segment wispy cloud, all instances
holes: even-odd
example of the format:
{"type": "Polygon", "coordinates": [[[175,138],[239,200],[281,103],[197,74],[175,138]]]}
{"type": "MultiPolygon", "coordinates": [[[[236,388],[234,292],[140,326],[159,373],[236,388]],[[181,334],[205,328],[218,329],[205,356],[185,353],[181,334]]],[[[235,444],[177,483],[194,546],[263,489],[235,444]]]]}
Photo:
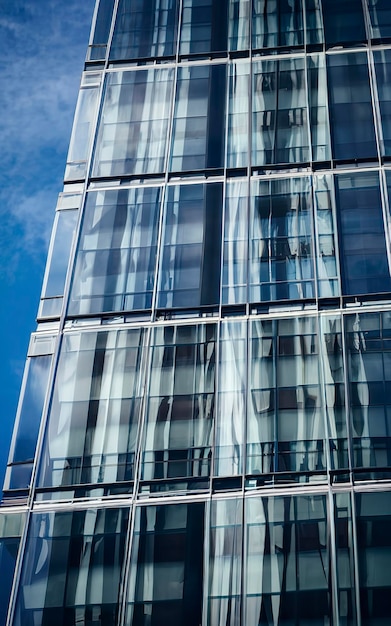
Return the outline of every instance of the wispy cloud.
{"type": "MultiPolygon", "coordinates": [[[[15,258],[7,264],[7,272],[11,273],[21,251],[35,257],[46,249],[57,195],[60,191],[76,98],[88,38],[87,27],[91,19],[94,0],[69,0],[65,3],[54,0],[42,0],[35,2],[0,0],[0,49],[2,56],[2,66],[0,76],[0,143],[1,147],[0,176],[0,218],[2,222],[0,240],[8,235],[13,226],[19,231],[18,241],[8,253],[15,258]]],[[[0,265],[5,266],[2,262],[0,250],[0,265]]]]}

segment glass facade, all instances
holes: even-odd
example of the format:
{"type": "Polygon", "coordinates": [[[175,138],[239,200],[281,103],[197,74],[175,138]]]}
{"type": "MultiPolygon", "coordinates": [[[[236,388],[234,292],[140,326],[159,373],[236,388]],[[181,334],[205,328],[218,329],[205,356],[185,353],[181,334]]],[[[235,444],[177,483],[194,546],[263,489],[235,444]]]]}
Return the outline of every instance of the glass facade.
{"type": "Polygon", "coordinates": [[[391,11],[386,0],[97,0],[64,177],[56,212],[38,314],[38,327],[31,339],[8,464],[0,518],[0,626],[256,626],[389,626],[391,609],[391,11]]]}

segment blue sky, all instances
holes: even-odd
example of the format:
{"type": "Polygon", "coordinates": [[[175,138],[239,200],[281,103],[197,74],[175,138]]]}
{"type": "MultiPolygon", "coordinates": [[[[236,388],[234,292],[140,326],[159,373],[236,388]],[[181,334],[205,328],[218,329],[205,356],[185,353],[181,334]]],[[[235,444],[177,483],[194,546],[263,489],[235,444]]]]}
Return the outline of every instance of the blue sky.
{"type": "Polygon", "coordinates": [[[0,420],[0,492],[3,481],[4,471],[30,334],[34,330],[48,243],[58,194],[62,189],[62,181],[73,116],[88,40],[89,31],[95,0],[0,0],[0,147],[0,292],[1,296],[0,317],[0,390],[2,398],[0,420]]]}

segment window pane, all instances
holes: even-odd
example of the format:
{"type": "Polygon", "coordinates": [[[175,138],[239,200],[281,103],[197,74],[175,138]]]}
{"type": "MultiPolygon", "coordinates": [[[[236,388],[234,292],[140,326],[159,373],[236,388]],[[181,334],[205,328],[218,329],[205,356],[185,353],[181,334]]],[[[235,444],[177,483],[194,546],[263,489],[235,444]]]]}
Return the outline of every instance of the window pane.
{"type": "Polygon", "coordinates": [[[283,47],[294,47],[303,45],[303,25],[302,4],[301,0],[296,0],[293,2],[269,2],[266,0],[253,0],[252,39],[252,45],[253,49],[259,49],[283,47]]]}
{"type": "Polygon", "coordinates": [[[109,311],[151,309],[155,271],[157,244],[157,228],[160,210],[161,188],[150,187],[116,191],[89,193],[85,209],[68,313],[73,314],[85,314],[109,311]]]}
{"type": "Polygon", "coordinates": [[[109,73],[99,128],[93,171],[94,176],[107,176],[155,173],[164,171],[169,112],[171,100],[173,70],[167,69],[134,71],[109,73]]]}
{"type": "Polygon", "coordinates": [[[158,304],[158,308],[193,307],[216,304],[219,300],[220,272],[221,225],[222,215],[222,183],[173,186],[168,187],[165,206],[163,244],[160,272],[158,304]]]}
{"type": "Polygon", "coordinates": [[[110,59],[131,59],[168,56],[173,56],[176,51],[176,44],[179,6],[179,0],[120,0],[117,15],[110,55],[110,59]]]}
{"type": "Polygon", "coordinates": [[[146,431],[145,435],[142,479],[147,480],[167,480],[182,477],[191,477],[197,480],[193,487],[199,488],[210,474],[210,462],[214,419],[215,389],[216,329],[215,325],[208,325],[168,327],[155,330],[153,337],[150,385],[146,409],[146,431]]]}
{"type": "Polygon", "coordinates": [[[227,50],[228,38],[228,1],[222,3],[221,0],[183,0],[182,20],[182,24],[180,40],[180,55],[186,55],[199,53],[224,52],[227,50]]]}

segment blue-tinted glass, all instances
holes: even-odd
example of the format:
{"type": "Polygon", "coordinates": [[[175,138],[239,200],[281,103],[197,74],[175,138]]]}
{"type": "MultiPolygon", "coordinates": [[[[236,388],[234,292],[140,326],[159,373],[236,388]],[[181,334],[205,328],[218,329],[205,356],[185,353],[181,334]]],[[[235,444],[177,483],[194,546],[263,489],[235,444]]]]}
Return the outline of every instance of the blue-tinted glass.
{"type": "Polygon", "coordinates": [[[372,158],[377,157],[377,152],[372,105],[367,58],[365,53],[344,54],[328,55],[327,60],[329,87],[330,120],[333,150],[333,157],[338,160],[352,160],[358,158],[372,158]]]}
{"type": "Polygon", "coordinates": [[[202,622],[203,563],[204,527],[204,503],[192,503],[141,507],[137,508],[131,562],[132,575],[130,581],[127,612],[125,622],[126,626],[162,626],[166,625],[191,626],[199,626],[202,622]]]}
{"type": "Polygon", "coordinates": [[[89,509],[85,511],[40,513],[33,516],[30,523],[21,580],[17,600],[13,626],[48,626],[57,623],[63,625],[79,624],[109,626],[117,623],[120,593],[120,580],[125,551],[125,542],[129,511],[129,509],[89,509]]]}
{"type": "Polygon", "coordinates": [[[89,52],[89,60],[98,60],[105,59],[106,53],[106,48],[110,30],[111,23],[111,19],[115,2],[115,0],[99,0],[99,4],[97,14],[92,42],[89,52]]]}
{"type": "Polygon", "coordinates": [[[228,0],[221,2],[221,0],[183,0],[182,21],[179,54],[186,55],[199,53],[220,52],[226,52],[228,44],[228,0]]]}
{"type": "Polygon", "coordinates": [[[1,574],[0,597],[0,626],[5,626],[8,609],[8,604],[12,586],[13,578],[19,546],[25,520],[25,514],[15,513],[8,513],[3,512],[0,516],[0,570],[1,574]]]}
{"type": "Polygon", "coordinates": [[[309,161],[310,157],[308,129],[308,112],[306,87],[305,65],[304,58],[296,58],[288,60],[255,62],[253,66],[253,77],[252,160],[252,166],[280,163],[299,163],[309,161]]]}
{"type": "Polygon", "coordinates": [[[284,47],[293,47],[302,46],[304,42],[302,0],[277,0],[273,2],[266,0],[253,0],[252,27],[252,45],[253,49],[258,49],[284,47]]]}
{"type": "Polygon", "coordinates": [[[179,0],[120,0],[110,53],[110,59],[129,59],[155,57],[170,56],[174,55],[176,51],[176,44],[179,4],[179,0]]]}
{"type": "Polygon", "coordinates": [[[216,304],[219,300],[222,206],[222,183],[212,183],[214,184],[170,186],[167,191],[165,207],[163,241],[159,283],[158,308],[193,307],[216,304]]]}
{"type": "Polygon", "coordinates": [[[366,36],[362,4],[360,0],[322,0],[324,29],[325,33],[325,41],[327,46],[331,46],[361,42],[366,40],[366,36]]]}
{"type": "Polygon", "coordinates": [[[68,312],[72,314],[81,314],[111,311],[147,309],[151,307],[154,282],[157,244],[157,227],[160,209],[161,187],[127,189],[125,190],[90,193],[86,204],[68,312]]]}
{"type": "Polygon", "coordinates": [[[337,209],[339,224],[340,257],[343,292],[347,294],[383,293],[391,290],[391,282],[387,256],[379,181],[378,173],[359,173],[350,175],[339,175],[335,178],[337,209]]]}
{"type": "Polygon", "coordinates": [[[391,50],[382,50],[374,52],[375,68],[376,72],[378,99],[379,103],[381,128],[380,143],[381,151],[382,155],[391,156],[391,50]]]}
{"type": "Polygon", "coordinates": [[[385,39],[391,37],[391,6],[388,0],[366,0],[369,9],[370,19],[370,25],[371,37],[374,39],[385,39]]]}
{"type": "Polygon", "coordinates": [[[93,170],[93,176],[104,176],[147,173],[158,173],[164,170],[168,125],[173,79],[173,70],[169,69],[146,70],[109,73],[108,77],[99,128],[93,170]]]}
{"type": "Polygon", "coordinates": [[[142,353],[143,335],[142,329],[67,335],[63,342],[54,389],[53,397],[42,455],[41,469],[38,483],[40,487],[66,487],[94,483],[112,483],[131,480],[134,474],[134,462],[140,407],[140,365],[142,353]]]}
{"type": "Polygon", "coordinates": [[[66,275],[71,247],[76,226],[78,214],[77,210],[67,210],[57,212],[57,219],[55,227],[53,231],[53,242],[51,256],[48,262],[47,279],[45,290],[41,297],[48,298],[63,295],[66,275]]]}
{"type": "Polygon", "coordinates": [[[244,50],[249,48],[249,31],[250,23],[249,16],[250,12],[251,0],[229,0],[229,20],[228,24],[229,32],[229,50],[235,51],[244,50]]]}
{"type": "Polygon", "coordinates": [[[171,150],[170,171],[197,170],[208,168],[221,168],[224,164],[224,152],[226,84],[226,65],[221,65],[204,66],[179,68],[173,124],[173,136],[171,150]]]}

